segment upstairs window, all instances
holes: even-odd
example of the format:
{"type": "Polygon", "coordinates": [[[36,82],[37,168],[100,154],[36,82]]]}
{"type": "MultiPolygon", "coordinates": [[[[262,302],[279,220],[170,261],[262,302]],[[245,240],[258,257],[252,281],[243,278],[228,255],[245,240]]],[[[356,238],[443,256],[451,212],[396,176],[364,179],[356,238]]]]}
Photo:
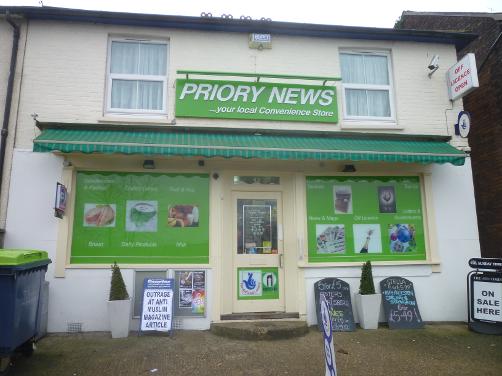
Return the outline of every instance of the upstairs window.
{"type": "Polygon", "coordinates": [[[108,112],[121,113],[166,113],[167,67],[168,46],[166,42],[122,39],[123,40],[113,39],[110,44],[108,79],[108,112]]]}
{"type": "Polygon", "coordinates": [[[345,119],[390,120],[394,119],[394,113],[392,97],[391,75],[389,55],[384,53],[362,52],[343,52],[341,55],[341,68],[344,96],[345,119]]]}

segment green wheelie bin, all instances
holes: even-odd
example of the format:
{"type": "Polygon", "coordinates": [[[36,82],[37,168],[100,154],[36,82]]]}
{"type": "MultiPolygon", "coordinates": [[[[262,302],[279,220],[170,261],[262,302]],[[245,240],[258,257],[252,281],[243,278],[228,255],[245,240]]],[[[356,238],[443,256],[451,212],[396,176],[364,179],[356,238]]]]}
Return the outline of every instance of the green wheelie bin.
{"type": "Polygon", "coordinates": [[[0,373],[5,372],[10,363],[10,357],[14,352],[19,351],[29,356],[33,351],[33,343],[38,333],[41,302],[40,298],[47,268],[50,261],[47,252],[31,250],[0,250],[0,373]]]}

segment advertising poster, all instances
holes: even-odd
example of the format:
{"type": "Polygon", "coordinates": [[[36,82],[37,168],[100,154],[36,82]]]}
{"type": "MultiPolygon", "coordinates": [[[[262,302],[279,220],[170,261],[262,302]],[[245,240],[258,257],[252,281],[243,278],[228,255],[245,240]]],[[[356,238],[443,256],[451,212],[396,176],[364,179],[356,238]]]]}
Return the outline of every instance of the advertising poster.
{"type": "Polygon", "coordinates": [[[173,263],[196,264],[204,264],[209,262],[208,242],[209,194],[209,175],[199,174],[121,173],[107,172],[82,172],[77,172],[77,184],[74,215],[71,260],[72,264],[90,263],[109,264],[114,262],[136,264],[144,263],[153,264],[173,263]]]}
{"type": "Polygon", "coordinates": [[[173,314],[172,310],[174,279],[145,278],[144,282],[142,310],[140,328],[141,331],[157,331],[166,332],[171,330],[173,314]]]}
{"type": "Polygon", "coordinates": [[[327,262],[410,260],[425,260],[426,256],[422,202],[419,176],[399,176],[395,177],[381,176],[360,177],[348,176],[309,176],[307,180],[307,205],[308,251],[309,262],[327,262]]]}
{"type": "Polygon", "coordinates": [[[261,268],[237,268],[238,296],[238,300],[252,300],[275,299],[279,299],[279,291],[278,268],[261,268]]]}
{"type": "Polygon", "coordinates": [[[177,295],[175,301],[175,313],[179,316],[204,316],[206,312],[206,272],[203,270],[175,270],[175,276],[177,291],[177,295]]]}

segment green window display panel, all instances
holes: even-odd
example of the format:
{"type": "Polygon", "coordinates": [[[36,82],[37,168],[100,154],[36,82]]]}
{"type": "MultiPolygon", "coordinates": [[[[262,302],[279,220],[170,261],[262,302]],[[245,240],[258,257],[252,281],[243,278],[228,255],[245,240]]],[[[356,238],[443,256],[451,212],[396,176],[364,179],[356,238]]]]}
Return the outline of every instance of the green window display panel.
{"type": "Polygon", "coordinates": [[[254,300],[279,299],[279,289],[278,268],[274,267],[267,268],[255,267],[257,268],[248,267],[246,268],[237,268],[237,300],[254,300]]]}
{"type": "Polygon", "coordinates": [[[311,176],[306,179],[307,191],[308,261],[314,263],[332,262],[393,261],[426,260],[426,255],[420,177],[416,176],[384,176],[350,177],[332,176],[328,177],[311,176]]]}
{"type": "Polygon", "coordinates": [[[207,174],[184,174],[93,172],[77,172],[76,193],[70,263],[75,264],[109,264],[115,262],[127,264],[207,264],[209,260],[209,178],[207,174]]]}

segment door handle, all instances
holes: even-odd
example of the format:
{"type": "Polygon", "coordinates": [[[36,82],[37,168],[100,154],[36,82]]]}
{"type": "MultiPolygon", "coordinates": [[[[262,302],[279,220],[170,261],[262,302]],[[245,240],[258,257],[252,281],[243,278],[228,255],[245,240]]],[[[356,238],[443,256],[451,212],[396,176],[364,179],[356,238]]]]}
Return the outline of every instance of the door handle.
{"type": "Polygon", "coordinates": [[[284,260],[283,259],[284,255],[282,254],[283,253],[279,254],[279,268],[283,268],[283,264],[284,260]]]}

